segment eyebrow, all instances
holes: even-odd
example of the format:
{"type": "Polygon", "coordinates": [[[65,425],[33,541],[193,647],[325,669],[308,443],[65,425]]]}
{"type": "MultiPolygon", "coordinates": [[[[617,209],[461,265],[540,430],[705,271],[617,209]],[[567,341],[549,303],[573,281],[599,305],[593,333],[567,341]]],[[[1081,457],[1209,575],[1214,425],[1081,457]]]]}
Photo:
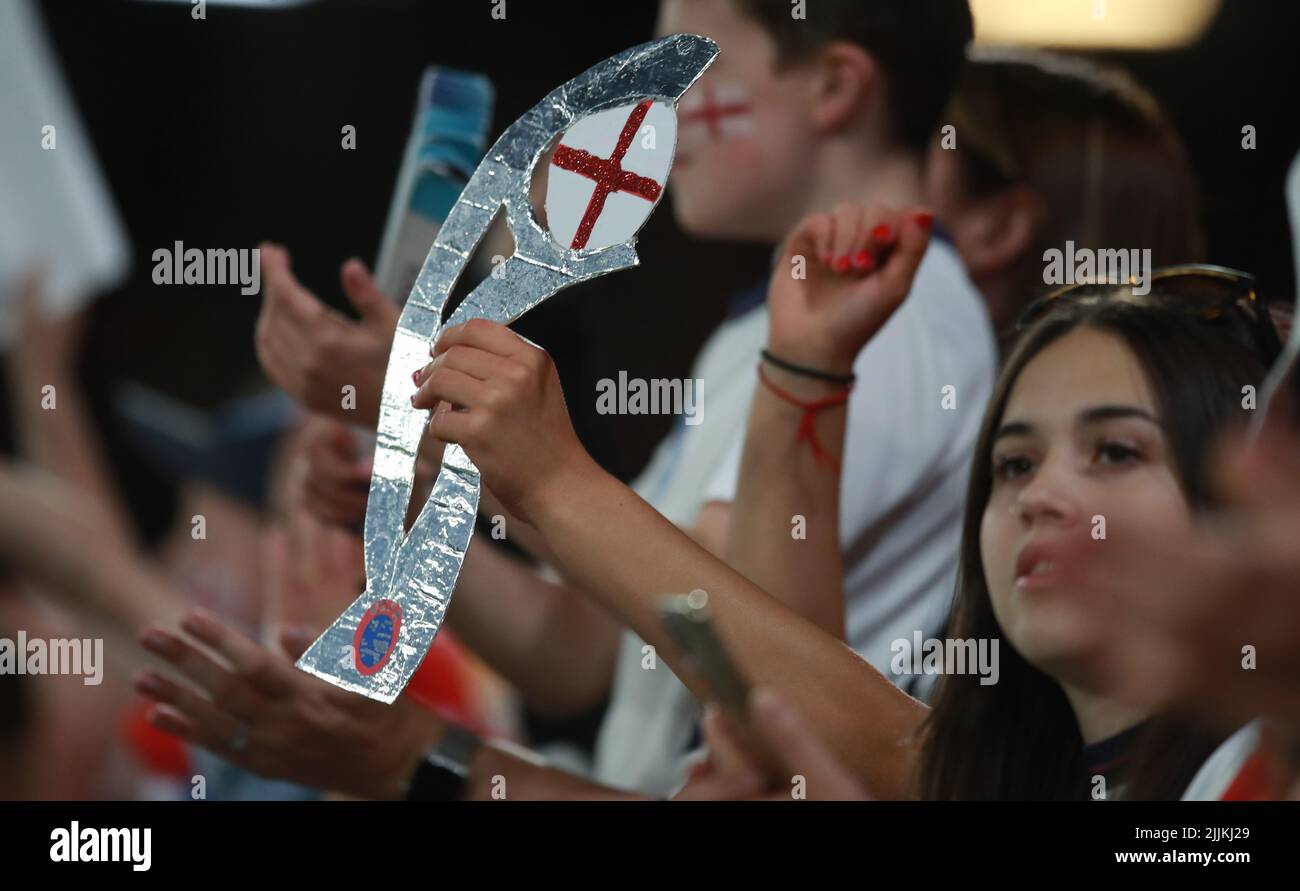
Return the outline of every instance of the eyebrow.
{"type": "MultiPolygon", "coordinates": [[[[1156,426],[1160,426],[1159,420],[1146,410],[1126,405],[1103,405],[1089,408],[1079,412],[1076,422],[1082,425],[1095,424],[1114,419],[1134,418],[1147,421],[1156,426]]],[[[1035,431],[1034,425],[1021,421],[1011,421],[1000,426],[993,436],[992,443],[1009,436],[1029,435],[1035,431]]]]}

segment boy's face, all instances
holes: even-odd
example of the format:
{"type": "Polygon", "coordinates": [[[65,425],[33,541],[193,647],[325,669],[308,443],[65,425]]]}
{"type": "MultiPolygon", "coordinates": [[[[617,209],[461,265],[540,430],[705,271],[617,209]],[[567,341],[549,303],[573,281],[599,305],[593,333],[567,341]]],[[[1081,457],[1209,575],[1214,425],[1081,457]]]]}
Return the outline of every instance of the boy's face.
{"type": "Polygon", "coordinates": [[[778,73],[776,47],[771,37],[758,23],[744,16],[731,0],[662,0],[656,29],[658,36],[688,32],[715,39],[721,51],[719,57],[682,99],[679,107],[678,146],[670,183],[674,213],[679,224],[687,233],[704,238],[777,243],[805,211],[813,162],[814,136],[805,107],[812,88],[808,71],[795,65],[778,73]]]}

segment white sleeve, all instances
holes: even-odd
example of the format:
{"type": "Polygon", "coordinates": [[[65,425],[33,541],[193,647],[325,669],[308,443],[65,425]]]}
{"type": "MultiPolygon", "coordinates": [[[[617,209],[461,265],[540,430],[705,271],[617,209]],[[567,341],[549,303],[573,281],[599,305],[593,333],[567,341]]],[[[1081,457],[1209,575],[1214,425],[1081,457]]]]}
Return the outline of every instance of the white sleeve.
{"type": "Polygon", "coordinates": [[[647,463],[635,477],[628,483],[629,487],[641,497],[653,503],[655,489],[659,486],[672,460],[674,451],[680,445],[673,439],[681,434],[675,427],[659,442],[647,463]]]}
{"type": "MultiPolygon", "coordinates": [[[[962,280],[949,281],[940,271],[926,276],[931,258],[928,254],[917,283],[931,290],[913,294],[859,355],[854,368],[858,380],[850,400],[842,475],[841,528],[844,542],[852,541],[909,502],[925,497],[955,473],[965,477],[992,382],[996,360],[991,332],[979,298],[957,302],[946,289],[969,285],[962,280]]],[[[916,517],[919,523],[938,523],[938,517],[916,517]]]]}
{"type": "MultiPolygon", "coordinates": [[[[948,450],[952,439],[934,427],[940,407],[941,392],[938,378],[944,376],[931,362],[932,349],[917,320],[899,312],[855,361],[856,386],[850,398],[842,473],[842,534],[849,540],[876,522],[900,500],[916,489],[948,450]]],[[[743,427],[712,475],[703,500],[729,502],[735,498],[745,437],[743,427]]],[[[793,424],[788,434],[793,438],[797,431],[793,424]]]]}
{"type": "MultiPolygon", "coordinates": [[[[930,251],[918,273],[913,293],[855,360],[856,385],[849,401],[846,437],[841,464],[841,536],[844,543],[877,536],[872,530],[906,503],[926,496],[938,483],[957,473],[964,477],[994,373],[995,347],[983,304],[965,277],[952,251],[930,251]],[[960,299],[954,292],[957,288],[970,292],[960,299]]],[[[732,501],[736,492],[744,437],[743,427],[711,478],[705,500],[732,501]]],[[[922,518],[921,522],[940,523],[942,518],[922,518]]]]}
{"type": "Polygon", "coordinates": [[[931,418],[939,409],[940,397],[928,351],[929,344],[915,321],[900,314],[895,316],[859,356],[854,369],[858,379],[849,402],[846,437],[842,459],[841,530],[843,540],[853,540],[920,487],[947,446],[947,441],[932,427],[931,418]]]}
{"type": "Polygon", "coordinates": [[[706,487],[703,503],[714,502],[731,503],[735,498],[747,423],[741,427],[740,434],[727,449],[723,458],[717,466],[706,487]]]}

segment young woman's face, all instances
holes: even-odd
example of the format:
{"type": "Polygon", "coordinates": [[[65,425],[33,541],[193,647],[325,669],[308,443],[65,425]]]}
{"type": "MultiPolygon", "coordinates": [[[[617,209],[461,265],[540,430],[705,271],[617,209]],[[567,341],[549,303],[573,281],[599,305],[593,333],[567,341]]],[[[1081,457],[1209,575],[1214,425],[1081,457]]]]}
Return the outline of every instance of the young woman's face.
{"type": "Polygon", "coordinates": [[[1031,664],[1060,680],[1090,677],[1089,660],[1098,658],[1104,644],[1105,622],[1075,622],[1067,634],[1061,634],[1060,609],[1085,610],[1103,605],[1109,570],[1121,561],[1127,530],[1183,529],[1192,519],[1144,372],[1130,349],[1116,335],[1080,327],[1047,346],[1024,367],[1011,391],[992,445],[992,488],[981,526],[980,547],[993,611],[1005,637],[1031,664]]]}

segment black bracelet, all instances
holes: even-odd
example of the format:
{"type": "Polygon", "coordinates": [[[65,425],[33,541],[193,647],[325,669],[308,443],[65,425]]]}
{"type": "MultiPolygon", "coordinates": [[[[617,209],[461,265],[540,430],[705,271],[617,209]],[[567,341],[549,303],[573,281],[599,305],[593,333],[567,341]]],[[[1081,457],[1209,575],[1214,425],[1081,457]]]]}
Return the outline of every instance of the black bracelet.
{"type": "Polygon", "coordinates": [[[779,368],[794,374],[834,383],[849,385],[856,381],[856,375],[852,373],[846,375],[823,371],[795,364],[775,356],[766,349],[762,349],[761,354],[762,359],[779,368]]]}
{"type": "Polygon", "coordinates": [[[467,789],[474,755],[481,743],[479,737],[470,731],[457,725],[447,725],[438,744],[428,751],[410,780],[402,796],[405,800],[459,800],[463,798],[467,789]]]}
{"type": "Polygon", "coordinates": [[[453,768],[429,759],[424,759],[410,779],[408,786],[402,797],[409,801],[458,801],[463,799],[468,785],[468,778],[453,768]]]}

